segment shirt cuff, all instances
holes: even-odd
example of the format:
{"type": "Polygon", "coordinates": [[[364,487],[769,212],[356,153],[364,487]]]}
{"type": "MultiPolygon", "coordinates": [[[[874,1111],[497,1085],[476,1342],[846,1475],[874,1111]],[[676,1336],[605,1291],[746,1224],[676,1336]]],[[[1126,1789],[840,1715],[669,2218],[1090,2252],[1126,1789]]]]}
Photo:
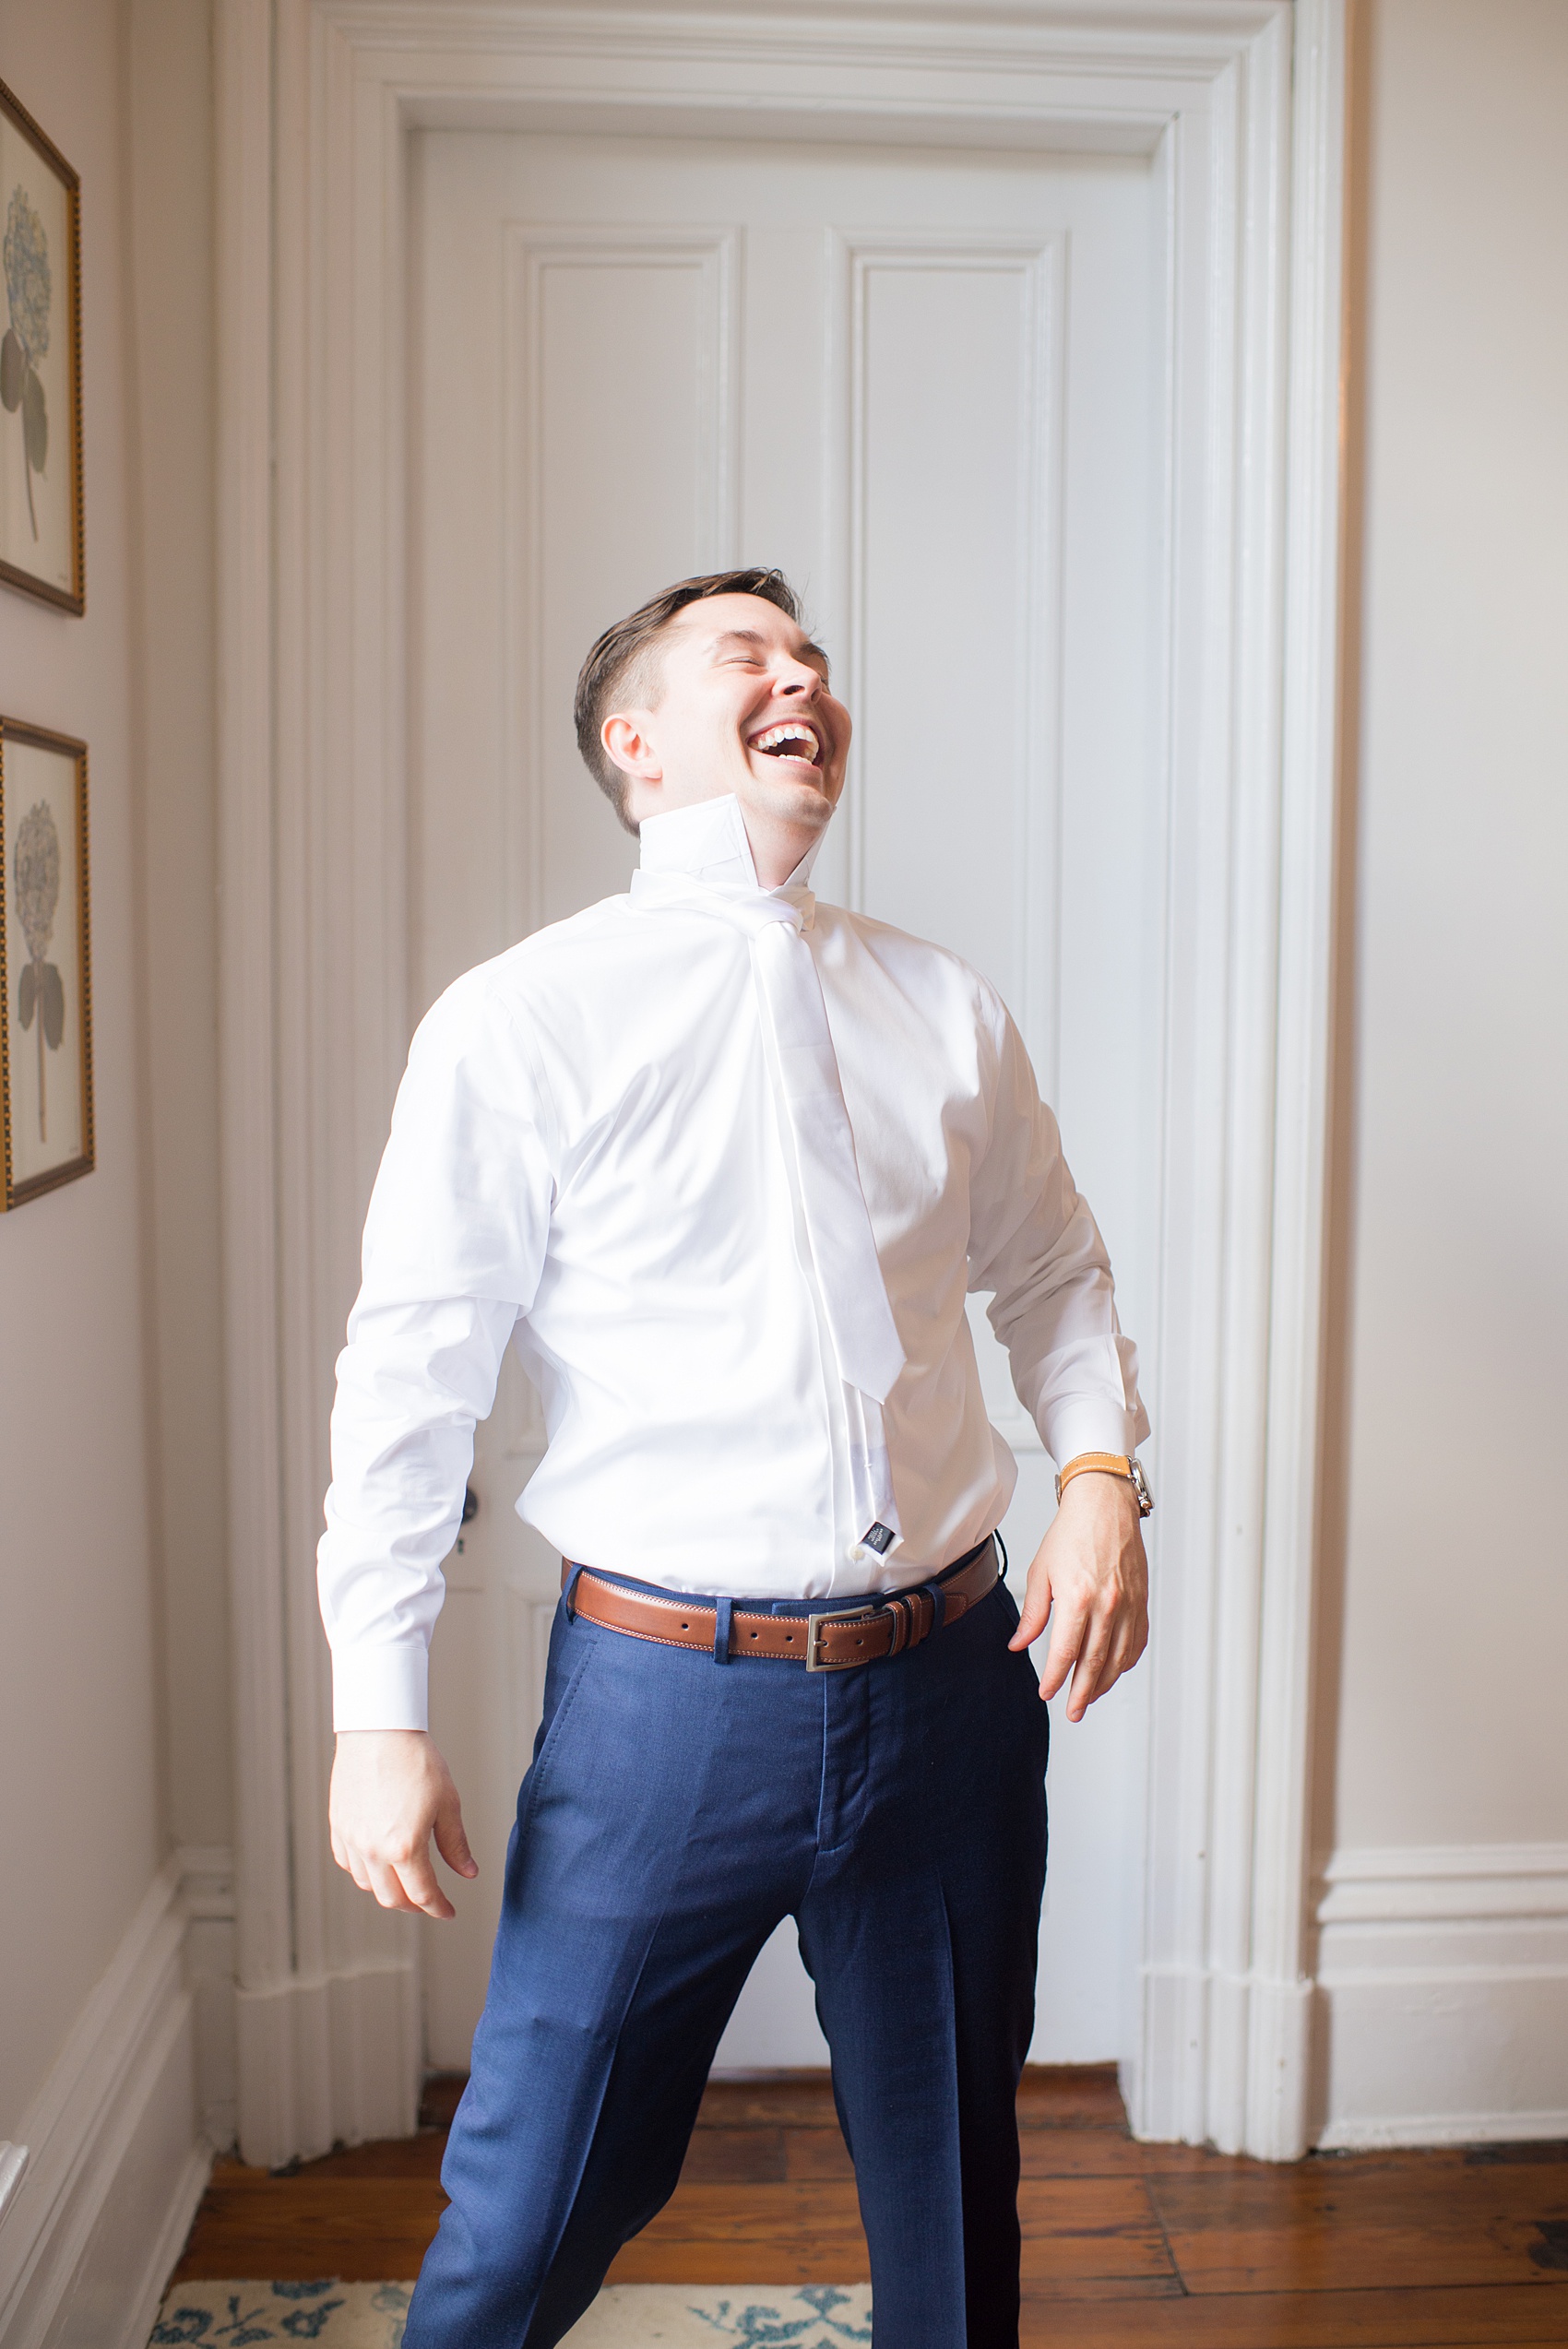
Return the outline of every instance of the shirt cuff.
{"type": "Polygon", "coordinates": [[[1141,1404],[1131,1413],[1108,1399],[1083,1397],[1055,1405],[1040,1430],[1042,1441],[1059,1470],[1073,1459],[1089,1451],[1131,1456],[1148,1433],[1148,1420],[1141,1404]]]}
{"type": "Polygon", "coordinates": [[[422,1639],[389,1644],[363,1645],[333,1653],[334,1730],[340,1732],[400,1729],[424,1731],[428,1726],[428,1650],[422,1639]]]}

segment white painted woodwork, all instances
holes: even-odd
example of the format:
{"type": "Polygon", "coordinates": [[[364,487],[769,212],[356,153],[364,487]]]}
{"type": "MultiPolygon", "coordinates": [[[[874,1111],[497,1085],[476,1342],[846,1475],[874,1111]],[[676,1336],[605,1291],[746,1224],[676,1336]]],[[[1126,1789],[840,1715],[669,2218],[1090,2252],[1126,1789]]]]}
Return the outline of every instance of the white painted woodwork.
{"type": "MultiPolygon", "coordinates": [[[[1147,159],[1160,187],[1162,592],[1148,618],[1163,799],[1158,1265],[1151,1344],[1161,1474],[1158,1637],[1145,1682],[1152,1713],[1141,1994],[1123,2068],[1136,2127],[1288,2154],[1305,2144],[1306,1619],[1314,1557],[1322,1195],[1333,723],[1342,0],[1134,0],[1129,7],[758,8],[740,16],[409,0],[220,0],[220,585],[228,1394],[240,1787],[241,2141],[250,2158],[276,2162],[410,2113],[418,2059],[410,1942],[336,1880],[325,1841],[326,1669],[309,1577],[324,1483],[331,1365],[351,1287],[360,1223],[415,1003],[410,948],[409,681],[427,672],[410,590],[422,561],[410,504],[409,165],[419,129],[849,142],[1147,159]],[[1281,896],[1283,847],[1310,875],[1281,896]]],[[[785,515],[744,518],[798,570],[785,515]]],[[[1074,1077],[1064,1049],[1059,1091],[1071,1118],[1074,1077]]]]}
{"type": "MultiPolygon", "coordinates": [[[[669,579],[733,561],[780,561],[804,590],[856,721],[849,790],[817,871],[822,890],[957,949],[993,979],[1016,1012],[1113,1252],[1126,1325],[1152,1335],[1157,1309],[1164,825],[1155,644],[1162,547],[1159,269],[1167,192],[1149,157],[916,155],[882,147],[423,133],[410,172],[413,515],[410,908],[411,1018],[459,969],[625,882],[636,851],[578,761],[569,719],[576,668],[600,627],[669,579]]],[[[462,1785],[485,1886],[454,1888],[459,1921],[422,1933],[428,2059],[463,2067],[480,2007],[517,1779],[540,1710],[538,1665],[560,1565],[510,1507],[543,1443],[517,1372],[475,1461],[482,1516],[466,1534],[432,1657],[435,1735],[464,1749],[462,1785]]],[[[1118,2054],[1135,1984],[1146,1704],[1134,1680],[1079,1730],[1058,1709],[1052,1868],[1036,2058],[1091,2061],[1118,2054]]],[[[825,2060],[809,1990],[787,1931],[723,2041],[720,2062],[745,2066],[825,2060]]],[[[1050,1472],[977,1301],[977,1337],[994,1412],[1028,1462],[1004,1531],[1022,1570],[1051,1516],[1050,1472]]]]}
{"type": "Polygon", "coordinates": [[[157,1873],[19,2123],[26,2144],[0,2148],[0,2335],[8,2349],[54,2349],[89,2341],[110,2349],[142,2349],[208,2177],[214,2149],[199,2131],[193,1997],[184,1978],[184,1957],[191,1916],[186,1885],[208,1877],[213,1854],[174,1854],[157,1873]]]}
{"type": "Polygon", "coordinates": [[[1322,2018],[1318,2142],[1337,2148],[1560,2137],[1568,2134],[1568,1845],[1539,1843],[1342,1847],[1325,1860],[1314,1885],[1315,1975],[1322,2018]]]}

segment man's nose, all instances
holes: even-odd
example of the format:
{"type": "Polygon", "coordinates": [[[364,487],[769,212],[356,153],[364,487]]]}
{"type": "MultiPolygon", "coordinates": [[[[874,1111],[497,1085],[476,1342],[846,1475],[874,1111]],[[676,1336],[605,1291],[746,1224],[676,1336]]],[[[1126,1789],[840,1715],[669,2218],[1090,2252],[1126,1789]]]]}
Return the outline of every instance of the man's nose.
{"type": "Polygon", "coordinates": [[[783,694],[812,698],[821,687],[822,680],[818,672],[802,663],[786,668],[779,680],[779,690],[783,694]]]}

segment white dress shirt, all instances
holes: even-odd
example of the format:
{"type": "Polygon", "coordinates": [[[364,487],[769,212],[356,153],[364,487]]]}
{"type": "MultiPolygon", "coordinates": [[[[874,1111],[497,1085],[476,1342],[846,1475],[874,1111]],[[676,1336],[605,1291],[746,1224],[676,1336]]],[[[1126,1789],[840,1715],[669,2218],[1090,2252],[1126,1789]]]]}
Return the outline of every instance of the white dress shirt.
{"type": "Polygon", "coordinates": [[[1017,1471],[985,1412],[965,1307],[967,1291],[986,1291],[1019,1395],[1058,1463],[1087,1449],[1128,1453],[1147,1434],[1134,1347],[1120,1333],[1104,1242],[1073,1182],[1017,1031],[992,988],[950,952],[811,897],[808,859],[783,892],[760,890],[738,803],[730,796],[647,821],[633,890],[539,932],[451,986],[416,1032],[365,1226],[362,1283],[339,1362],[319,1581],[340,1729],[425,1726],[426,1655],[471,1462],[473,1425],[490,1412],[505,1347],[514,1342],[541,1397],[549,1446],[517,1508],[566,1558],[687,1592],[844,1601],[921,1580],[984,1539],[1004,1515],[1017,1471]],[[780,910],[800,925],[819,982],[860,1181],[903,1364],[882,1403],[845,1382],[809,1231],[825,1215],[780,1066],[778,1017],[757,943],[780,910]],[[897,1536],[884,1552],[865,1540],[876,1518],[897,1536]]]}

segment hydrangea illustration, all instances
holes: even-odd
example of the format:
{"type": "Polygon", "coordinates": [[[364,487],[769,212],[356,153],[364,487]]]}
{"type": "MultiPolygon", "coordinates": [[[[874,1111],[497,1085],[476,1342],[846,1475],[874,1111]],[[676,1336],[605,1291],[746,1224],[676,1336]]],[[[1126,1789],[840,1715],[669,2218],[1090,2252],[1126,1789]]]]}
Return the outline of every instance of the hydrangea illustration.
{"type": "Polygon", "coordinates": [[[40,801],[30,808],[18,825],[13,857],[17,911],[30,955],[18,976],[17,1010],[19,1026],[26,1031],[37,1016],[40,1141],[47,1142],[45,1049],[58,1051],[64,1036],[65,1006],[63,979],[57,965],[48,959],[61,883],[61,845],[54,817],[47,802],[40,801]]]}
{"type": "Polygon", "coordinates": [[[48,418],[44,388],[37,370],[49,347],[53,284],[46,231],[22,184],[15,185],[7,208],[2,251],[10,323],[0,343],[0,402],[7,412],[21,412],[25,478],[33,540],[39,537],[31,476],[45,472],[48,448],[48,418]]]}
{"type": "Polygon", "coordinates": [[[12,327],[29,359],[35,362],[46,354],[49,343],[52,282],[46,236],[39,214],[29,201],[26,191],[18,183],[9,201],[4,241],[4,264],[12,327]]]}

